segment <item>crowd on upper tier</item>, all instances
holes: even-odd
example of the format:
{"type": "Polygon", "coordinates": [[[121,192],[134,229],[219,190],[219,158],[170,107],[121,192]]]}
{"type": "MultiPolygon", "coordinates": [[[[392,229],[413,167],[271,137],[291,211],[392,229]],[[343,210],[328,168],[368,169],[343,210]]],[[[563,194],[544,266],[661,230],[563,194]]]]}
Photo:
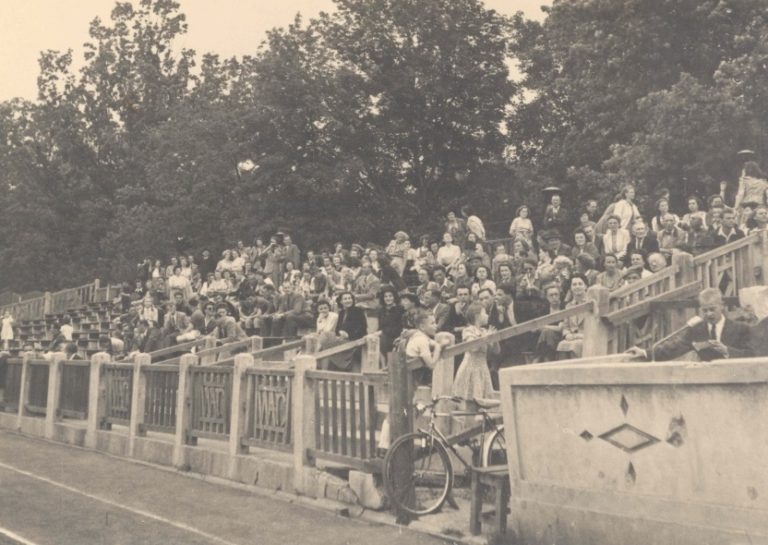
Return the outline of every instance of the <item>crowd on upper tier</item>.
{"type": "MultiPolygon", "coordinates": [[[[596,284],[614,290],[667,267],[676,251],[697,254],[768,228],[767,181],[756,161],[747,161],[737,187],[731,192],[726,182],[704,202],[697,196],[687,198],[684,210],[672,210],[669,191],[658,192],[652,209],[641,211],[636,202],[636,188],[630,183],[621,188],[614,202],[602,210],[597,200],[589,199],[576,209],[565,204],[557,187],[543,190],[548,204],[542,215],[534,218],[528,205],[518,207],[508,229],[508,238],[490,240],[480,217],[467,208],[446,214],[442,232],[417,236],[398,230],[387,245],[337,243],[332,250],[301,250],[288,232],[278,232],[265,241],[257,237],[249,246],[241,240],[215,257],[208,249],[196,256],[181,252],[165,260],[146,259],[138,265],[134,286],[125,283],[119,300],[126,314],[122,320],[124,352],[151,350],[207,335],[227,340],[257,333],[266,337],[294,337],[301,333],[317,332],[323,346],[361,338],[375,327],[381,331],[381,351],[387,353],[404,330],[418,330],[410,353],[425,360],[435,359],[435,331],[454,333],[458,342],[585,302],[587,289],[596,284]]],[[[575,317],[537,333],[521,336],[488,357],[492,377],[495,361],[520,361],[524,357],[547,361],[565,349],[578,355],[583,334],[581,318],[575,317]]]]}

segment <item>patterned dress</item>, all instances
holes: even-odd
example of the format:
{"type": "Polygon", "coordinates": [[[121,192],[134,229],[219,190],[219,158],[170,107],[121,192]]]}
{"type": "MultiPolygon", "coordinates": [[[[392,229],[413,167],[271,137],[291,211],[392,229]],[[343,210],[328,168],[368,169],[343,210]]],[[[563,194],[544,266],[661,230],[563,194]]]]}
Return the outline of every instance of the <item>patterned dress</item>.
{"type": "MultiPolygon", "coordinates": [[[[463,399],[486,398],[490,397],[493,392],[491,376],[487,362],[487,355],[488,345],[484,345],[475,350],[466,352],[456,375],[453,387],[453,395],[463,399]]],[[[462,331],[462,342],[478,339],[484,335],[483,331],[475,326],[469,326],[462,331]]]]}

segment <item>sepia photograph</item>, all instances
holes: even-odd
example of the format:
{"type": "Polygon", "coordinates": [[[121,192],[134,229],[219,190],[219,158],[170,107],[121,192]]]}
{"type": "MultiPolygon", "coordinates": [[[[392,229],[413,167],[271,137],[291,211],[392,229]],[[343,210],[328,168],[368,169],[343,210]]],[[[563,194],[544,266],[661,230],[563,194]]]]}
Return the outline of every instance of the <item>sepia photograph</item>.
{"type": "Polygon", "coordinates": [[[768,248],[768,0],[1,0],[0,5],[0,545],[768,545],[768,248]]]}

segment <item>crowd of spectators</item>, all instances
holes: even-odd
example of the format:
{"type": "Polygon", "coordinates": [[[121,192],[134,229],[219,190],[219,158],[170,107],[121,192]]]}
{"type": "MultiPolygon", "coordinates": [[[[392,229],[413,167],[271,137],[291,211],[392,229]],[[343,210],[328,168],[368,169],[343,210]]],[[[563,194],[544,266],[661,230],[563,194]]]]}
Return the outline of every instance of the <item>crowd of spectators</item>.
{"type": "MultiPolygon", "coordinates": [[[[148,352],[208,336],[224,343],[256,334],[266,337],[294,338],[305,333],[316,333],[322,349],[379,331],[382,358],[399,349],[425,363],[416,380],[426,382],[446,343],[439,332],[451,333],[457,342],[478,339],[505,328],[587,302],[587,289],[597,285],[613,291],[667,268],[678,251],[697,255],[768,228],[768,181],[755,161],[746,161],[738,185],[732,189],[722,181],[719,192],[704,199],[691,194],[681,209],[673,210],[669,191],[661,190],[651,200],[647,195],[640,210],[634,184],[625,184],[612,202],[602,210],[598,201],[590,198],[575,208],[565,204],[558,188],[543,189],[546,206],[542,215],[532,214],[536,207],[519,205],[503,238],[489,239],[483,220],[467,207],[446,213],[442,230],[427,234],[396,231],[388,244],[363,243],[335,244],[332,250],[300,249],[289,232],[278,231],[266,241],[258,237],[248,244],[241,240],[217,254],[206,249],[198,255],[182,252],[165,259],[146,259],[138,264],[133,285],[125,282],[116,302],[123,313],[111,338],[99,339],[100,348],[114,355],[148,352]]],[[[456,363],[455,394],[465,398],[486,397],[497,383],[498,366],[555,359],[563,353],[579,357],[584,338],[583,315],[574,315],[556,324],[497,343],[487,342],[468,352],[456,363]]],[[[65,318],[49,351],[64,351],[72,359],[80,357],[72,338],[72,327],[65,318]]],[[[14,336],[14,317],[5,312],[0,325],[0,337],[5,349],[14,336]]],[[[334,360],[335,366],[346,370],[354,361],[334,360]]]]}
{"type": "MultiPolygon", "coordinates": [[[[146,259],[138,265],[134,285],[124,284],[120,299],[124,313],[117,341],[123,343],[123,352],[149,351],[205,336],[229,341],[257,333],[265,337],[294,337],[311,331],[318,334],[322,347],[361,338],[375,328],[381,331],[381,353],[391,352],[403,331],[420,331],[410,352],[429,363],[434,361],[438,343],[422,341],[440,331],[452,333],[459,342],[585,302],[587,288],[596,285],[615,290],[668,267],[675,252],[701,253],[768,227],[767,182],[756,162],[746,162],[737,190],[729,194],[727,183],[704,203],[698,195],[687,198],[684,210],[673,211],[668,190],[657,193],[653,206],[640,212],[633,184],[623,186],[613,203],[601,210],[598,200],[588,200],[575,209],[565,204],[557,187],[543,190],[547,204],[543,214],[534,218],[534,207],[518,206],[504,238],[489,239],[482,219],[465,207],[459,213],[447,212],[442,231],[426,234],[395,232],[389,244],[337,243],[332,250],[300,249],[289,232],[278,232],[269,238],[237,243],[217,254],[205,249],[200,255],[181,254],[165,259],[146,259]]],[[[493,378],[500,362],[549,361],[564,349],[578,356],[583,335],[581,320],[575,318],[511,340],[483,355],[493,378]]]]}

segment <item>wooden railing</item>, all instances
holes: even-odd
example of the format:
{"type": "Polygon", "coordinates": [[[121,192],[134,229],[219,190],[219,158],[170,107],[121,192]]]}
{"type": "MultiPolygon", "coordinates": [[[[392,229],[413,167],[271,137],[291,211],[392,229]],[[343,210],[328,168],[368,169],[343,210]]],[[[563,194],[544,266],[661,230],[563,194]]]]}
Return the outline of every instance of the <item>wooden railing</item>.
{"type": "Polygon", "coordinates": [[[243,445],[284,450],[291,450],[293,442],[292,429],[292,394],[294,373],[292,370],[251,368],[245,372],[245,419],[241,441],[243,445]]]}
{"type": "Polygon", "coordinates": [[[4,395],[4,410],[8,412],[18,412],[22,378],[23,362],[22,358],[8,358],[6,365],[6,371],[4,395]]]}
{"type": "Polygon", "coordinates": [[[767,257],[768,232],[753,233],[753,234],[724,246],[696,256],[693,260],[695,271],[695,279],[701,281],[703,288],[716,287],[726,296],[738,296],[738,289],[755,285],[758,277],[765,282],[768,271],[764,270],[764,264],[767,257]]]}
{"type": "Polygon", "coordinates": [[[225,439],[229,436],[233,369],[229,367],[206,367],[196,366],[191,369],[191,391],[192,395],[191,416],[191,436],[196,437],[218,439],[225,439]]]}
{"type": "Polygon", "coordinates": [[[0,306],[0,315],[8,310],[17,322],[28,320],[40,320],[49,314],[57,314],[81,307],[94,302],[110,302],[120,293],[121,287],[117,285],[109,285],[105,287],[101,287],[98,279],[91,283],[51,293],[47,292],[42,296],[22,301],[15,302],[0,306]]]}
{"type": "MultiPolygon", "coordinates": [[[[328,349],[317,352],[311,348],[306,351],[314,354],[321,368],[327,368],[331,359],[340,357],[360,360],[360,368],[365,373],[374,373],[383,371],[379,345],[381,332],[377,331],[359,339],[341,344],[328,349]]],[[[317,339],[315,335],[310,335],[306,346],[317,347],[317,339]]]]}
{"type": "Polygon", "coordinates": [[[147,430],[174,433],[176,424],[177,394],[179,379],[179,369],[177,365],[157,364],[141,366],[141,371],[145,377],[146,383],[143,426],[147,430]]]}
{"type": "Polygon", "coordinates": [[[105,410],[104,421],[109,424],[114,424],[127,425],[130,420],[132,404],[133,372],[133,366],[129,364],[114,363],[116,364],[105,364],[103,370],[105,387],[105,410]]]}
{"type": "Polygon", "coordinates": [[[79,360],[63,361],[62,367],[61,378],[60,411],[62,416],[80,419],[86,419],[88,408],[89,386],[90,362],[79,360]]]}
{"type": "Polygon", "coordinates": [[[328,371],[307,371],[304,376],[311,389],[311,399],[304,399],[305,408],[309,403],[314,409],[314,446],[308,449],[308,456],[339,463],[365,470],[377,467],[377,443],[378,415],[376,396],[376,388],[387,383],[386,375],[363,375],[352,373],[340,373],[328,371]]]}
{"type": "Polygon", "coordinates": [[[621,287],[611,292],[609,308],[612,312],[632,305],[643,300],[655,297],[671,290],[676,287],[676,278],[680,266],[676,258],[672,265],[656,273],[632,283],[621,287]]]}
{"type": "Polygon", "coordinates": [[[29,374],[28,383],[28,393],[26,410],[32,413],[44,415],[46,411],[48,395],[48,386],[50,366],[50,362],[43,360],[28,360],[28,370],[29,374]]]}

